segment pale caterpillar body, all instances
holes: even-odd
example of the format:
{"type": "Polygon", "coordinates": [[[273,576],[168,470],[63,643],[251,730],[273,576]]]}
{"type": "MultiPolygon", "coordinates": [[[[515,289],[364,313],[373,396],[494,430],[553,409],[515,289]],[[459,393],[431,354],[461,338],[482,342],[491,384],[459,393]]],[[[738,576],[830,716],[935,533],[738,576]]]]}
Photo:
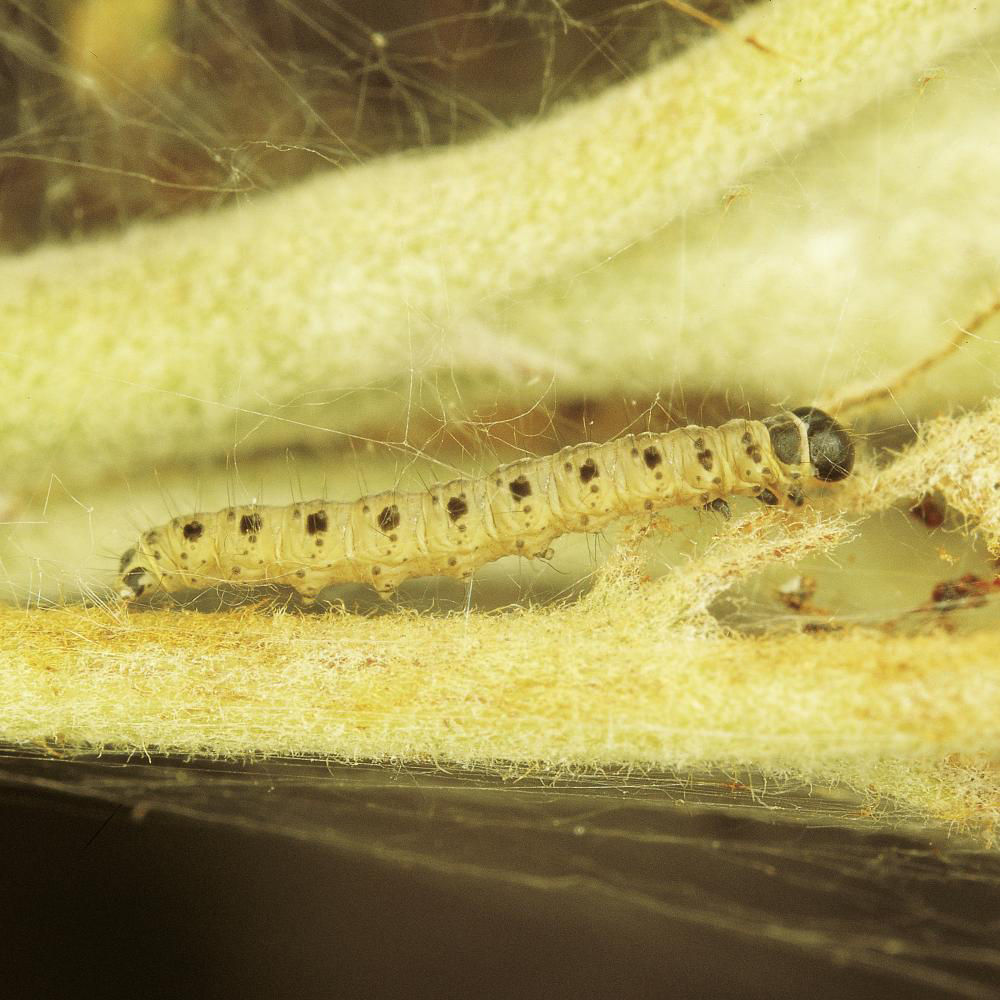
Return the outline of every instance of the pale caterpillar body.
{"type": "Polygon", "coordinates": [[[802,504],[802,486],[810,479],[832,482],[845,478],[853,468],[854,450],[849,432],[821,410],[804,406],[761,421],[736,419],[716,427],[689,426],[661,433],[628,434],[606,443],[571,445],[549,456],[519,460],[479,477],[461,478],[414,492],[386,491],[348,502],[313,501],[283,506],[241,506],[183,516],[146,532],[120,559],[119,595],[127,601],[160,590],[205,589],[223,583],[241,585],[286,584],[309,600],[334,583],[362,582],[386,596],[407,579],[428,576],[470,577],[477,567],[507,555],[541,556],[556,537],[571,532],[596,532],[621,517],[641,515],[671,506],[700,506],[730,516],[726,496],[752,496],[768,504],[802,504]]]}

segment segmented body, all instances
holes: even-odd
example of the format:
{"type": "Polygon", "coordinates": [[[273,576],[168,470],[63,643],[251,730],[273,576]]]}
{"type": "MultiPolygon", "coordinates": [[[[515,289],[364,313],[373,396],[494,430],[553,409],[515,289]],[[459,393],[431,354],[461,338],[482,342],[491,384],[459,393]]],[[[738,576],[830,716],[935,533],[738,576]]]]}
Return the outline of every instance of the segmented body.
{"type": "Polygon", "coordinates": [[[616,519],[673,506],[707,506],[727,512],[725,496],[755,496],[768,503],[801,502],[799,488],[803,478],[817,474],[810,462],[808,422],[788,413],[766,421],[732,420],[718,427],[690,426],[662,433],[629,434],[604,444],[579,444],[549,455],[506,464],[483,476],[461,478],[414,492],[390,490],[347,502],[312,501],[284,506],[243,506],[179,517],[145,533],[121,560],[122,597],[132,598],[146,591],[212,587],[220,583],[243,585],[287,583],[309,599],[333,583],[362,582],[387,595],[406,579],[433,575],[468,578],[477,567],[507,555],[540,556],[556,537],[571,532],[596,532],[616,519]]]}

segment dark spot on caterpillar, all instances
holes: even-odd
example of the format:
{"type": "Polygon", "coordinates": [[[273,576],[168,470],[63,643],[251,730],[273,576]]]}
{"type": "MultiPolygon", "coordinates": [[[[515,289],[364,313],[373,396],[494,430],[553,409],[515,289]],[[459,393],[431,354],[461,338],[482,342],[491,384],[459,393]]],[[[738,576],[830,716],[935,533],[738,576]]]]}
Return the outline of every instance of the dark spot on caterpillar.
{"type": "Polygon", "coordinates": [[[704,509],[708,511],[720,514],[726,520],[731,519],[731,509],[727,501],[722,498],[718,498],[705,504],[704,509]]]}
{"type": "Polygon", "coordinates": [[[564,463],[564,470],[567,472],[571,472],[573,468],[573,466],[571,462],[568,462],[564,463]]]}
{"type": "Polygon", "coordinates": [[[583,483],[588,483],[594,478],[599,475],[599,470],[594,459],[588,459],[580,466],[579,473],[580,478],[583,483]]]}
{"type": "Polygon", "coordinates": [[[432,504],[437,506],[440,502],[439,497],[435,495],[432,495],[431,500],[432,498],[432,504]]]}
{"type": "Polygon", "coordinates": [[[654,478],[657,480],[662,480],[663,478],[663,474],[661,471],[657,471],[655,474],[654,478]]]}
{"type": "Polygon", "coordinates": [[[379,528],[384,532],[388,532],[399,526],[400,522],[400,514],[397,505],[393,504],[382,509],[377,518],[379,528]]]}
{"type": "Polygon", "coordinates": [[[160,551],[156,550],[158,551],[154,551],[153,555],[155,560],[161,560],[161,555],[160,551]]]}
{"type": "Polygon", "coordinates": [[[518,539],[515,544],[518,549],[519,549],[523,548],[525,544],[524,540],[520,539],[518,539]]]}
{"type": "Polygon", "coordinates": [[[136,550],[133,546],[124,552],[119,561],[119,573],[123,573],[126,567],[135,555],[136,550]]]}
{"type": "Polygon", "coordinates": [[[293,518],[300,519],[302,512],[298,507],[293,510],[293,518]]]}
{"type": "Polygon", "coordinates": [[[188,555],[185,551],[180,554],[180,559],[185,561],[188,559],[188,555]]]}
{"type": "Polygon", "coordinates": [[[643,457],[646,465],[649,469],[653,469],[662,463],[662,456],[660,452],[656,447],[650,446],[645,449],[643,453],[643,457]]]}
{"type": "Polygon", "coordinates": [[[389,535],[389,540],[395,543],[398,539],[398,535],[395,533],[393,533],[389,535]]]}
{"type": "Polygon", "coordinates": [[[241,567],[233,567],[231,571],[231,576],[237,576],[241,575],[241,567]]]}
{"type": "Polygon", "coordinates": [[[532,508],[530,504],[529,505],[525,505],[523,508],[523,513],[527,514],[531,514],[532,508]]]}
{"type": "Polygon", "coordinates": [[[197,521],[191,521],[184,525],[182,531],[184,538],[188,540],[196,540],[201,537],[204,531],[203,525],[197,521]]]}
{"type": "Polygon", "coordinates": [[[455,557],[450,557],[448,560],[448,564],[449,566],[453,566],[457,565],[457,558],[455,557]]]}
{"type": "Polygon", "coordinates": [[[240,522],[240,532],[244,534],[256,534],[261,530],[262,522],[260,515],[256,514],[242,515],[240,522]]]}
{"type": "Polygon", "coordinates": [[[235,519],[235,510],[229,509],[227,513],[227,519],[231,521],[235,519]]]}
{"type": "Polygon", "coordinates": [[[304,569],[300,569],[296,571],[296,576],[299,578],[303,578],[306,576],[306,572],[304,569]]]}
{"type": "Polygon", "coordinates": [[[457,496],[449,499],[447,506],[448,513],[453,521],[456,521],[468,512],[468,505],[462,498],[457,496]]]}
{"type": "Polygon", "coordinates": [[[589,524],[589,515],[583,514],[580,519],[581,525],[585,526],[589,524]]]}
{"type": "Polygon", "coordinates": [[[381,568],[378,566],[373,566],[371,572],[373,576],[377,576],[381,574],[381,568]]]}
{"type": "Polygon", "coordinates": [[[801,507],[804,503],[804,495],[798,489],[790,489],[787,494],[790,501],[797,507],[801,507]]]}
{"type": "Polygon", "coordinates": [[[514,499],[518,501],[531,495],[532,491],[531,483],[525,475],[521,475],[510,482],[509,487],[511,493],[514,499]]]}
{"type": "Polygon", "coordinates": [[[741,442],[745,445],[750,445],[753,440],[752,436],[749,431],[743,433],[741,438],[741,442]]]}
{"type": "Polygon", "coordinates": [[[632,457],[637,457],[639,456],[639,452],[638,448],[634,447],[631,449],[631,453],[632,457]]]}
{"type": "Polygon", "coordinates": [[[370,508],[366,503],[362,508],[362,513],[366,514],[370,512],[370,508]]]}
{"type": "Polygon", "coordinates": [[[713,467],[713,453],[708,448],[699,452],[697,456],[700,463],[706,471],[711,471],[713,467]]]}
{"type": "Polygon", "coordinates": [[[159,534],[155,531],[148,531],[144,537],[144,539],[147,543],[152,544],[159,540],[159,534]]]}
{"type": "Polygon", "coordinates": [[[694,441],[694,445],[695,449],[699,451],[704,449],[705,445],[704,438],[699,436],[694,441]]]}
{"type": "Polygon", "coordinates": [[[590,492],[595,493],[599,492],[599,488],[598,484],[595,483],[590,486],[590,492]]]}
{"type": "Polygon", "coordinates": [[[312,535],[320,532],[324,532],[328,530],[328,518],[325,511],[318,511],[308,515],[306,519],[306,527],[308,534],[312,535]]]}
{"type": "Polygon", "coordinates": [[[762,461],[762,454],[760,448],[756,445],[747,446],[746,453],[751,460],[758,464],[762,461]]]}
{"type": "Polygon", "coordinates": [[[654,505],[652,500],[646,500],[644,504],[644,509],[648,511],[653,509],[654,505]]]}
{"type": "Polygon", "coordinates": [[[762,489],[755,497],[764,504],[770,506],[777,505],[779,502],[778,498],[774,493],[767,489],[762,489]]]}
{"type": "Polygon", "coordinates": [[[315,545],[318,547],[322,547],[324,545],[324,541],[322,538],[318,537],[315,541],[315,545]]]}
{"type": "Polygon", "coordinates": [[[467,529],[467,525],[465,524],[459,524],[458,527],[459,532],[465,532],[467,529]]]}

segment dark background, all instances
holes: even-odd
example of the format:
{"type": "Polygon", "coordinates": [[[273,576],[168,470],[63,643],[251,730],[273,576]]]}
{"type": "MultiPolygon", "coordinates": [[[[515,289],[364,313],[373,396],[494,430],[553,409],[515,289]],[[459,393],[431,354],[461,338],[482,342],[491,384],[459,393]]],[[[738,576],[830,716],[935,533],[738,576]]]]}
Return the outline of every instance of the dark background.
{"type": "Polygon", "coordinates": [[[1000,858],[946,841],[845,828],[835,806],[805,822],[777,821],[738,790],[703,782],[716,804],[682,801],[675,783],[505,782],[476,775],[304,764],[212,765],[176,762],[5,759],[0,766],[0,936],[4,949],[2,996],[385,997],[708,997],[1000,997],[1000,858]]]}

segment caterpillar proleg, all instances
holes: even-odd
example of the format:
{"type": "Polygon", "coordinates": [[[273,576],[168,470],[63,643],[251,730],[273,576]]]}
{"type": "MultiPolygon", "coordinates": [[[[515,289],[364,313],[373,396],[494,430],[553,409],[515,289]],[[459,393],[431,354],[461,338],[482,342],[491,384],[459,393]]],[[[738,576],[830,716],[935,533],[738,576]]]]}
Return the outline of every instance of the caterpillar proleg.
{"type": "Polygon", "coordinates": [[[205,589],[223,583],[241,585],[286,584],[308,599],[334,583],[362,582],[386,596],[407,579],[426,576],[469,578],[477,567],[507,555],[539,556],[560,534],[598,531],[618,518],[647,514],[670,506],[701,506],[729,516],[727,496],[752,496],[767,504],[802,504],[802,485],[810,479],[832,482],[846,478],[854,465],[854,447],[848,431],[822,410],[804,406],[760,421],[735,419],[716,427],[689,426],[661,433],[628,434],[603,444],[571,445],[549,456],[519,460],[479,477],[460,478],[416,492],[385,491],[350,502],[313,501],[283,506],[244,506],[184,516],[146,532],[121,556],[118,594],[128,601],[160,590],[205,589]]]}

